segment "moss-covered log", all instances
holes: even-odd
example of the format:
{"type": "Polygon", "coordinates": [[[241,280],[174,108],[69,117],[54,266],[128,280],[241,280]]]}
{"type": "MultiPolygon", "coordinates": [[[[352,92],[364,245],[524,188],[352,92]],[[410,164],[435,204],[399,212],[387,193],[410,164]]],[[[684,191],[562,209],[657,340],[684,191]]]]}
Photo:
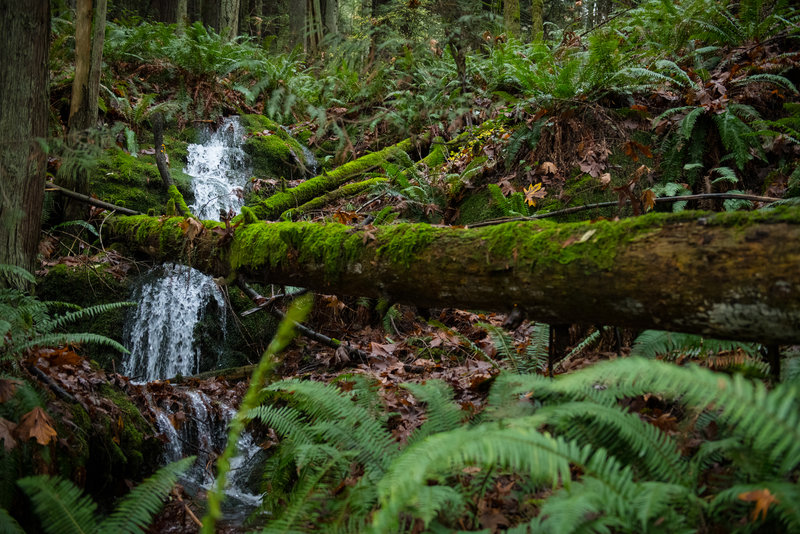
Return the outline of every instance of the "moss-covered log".
{"type": "Polygon", "coordinates": [[[292,220],[312,211],[317,210],[336,200],[352,196],[358,195],[369,190],[379,184],[387,183],[388,179],[379,177],[344,185],[334,190],[313,199],[296,208],[289,209],[281,214],[281,219],[286,220],[292,220]]]}
{"type": "Polygon", "coordinates": [[[518,305],[534,319],[552,323],[584,322],[690,332],[718,337],[774,343],[797,342],[800,338],[800,210],[794,207],[761,212],[656,214],[624,220],[561,224],[539,221],[517,222],[472,229],[409,224],[356,228],[338,224],[288,223],[254,223],[238,227],[233,236],[209,229],[221,223],[205,222],[204,231],[197,233],[180,218],[120,217],[106,225],[117,239],[126,241],[159,259],[185,262],[217,276],[237,275],[249,281],[290,284],[330,293],[379,297],[430,307],[450,306],[470,309],[507,311],[518,305]]]}
{"type": "Polygon", "coordinates": [[[411,150],[414,144],[410,138],[404,141],[344,164],[330,172],[308,180],[294,188],[275,194],[264,200],[252,206],[253,211],[260,219],[274,220],[287,210],[300,206],[311,200],[337,188],[351,179],[377,167],[401,153],[411,150]]]}

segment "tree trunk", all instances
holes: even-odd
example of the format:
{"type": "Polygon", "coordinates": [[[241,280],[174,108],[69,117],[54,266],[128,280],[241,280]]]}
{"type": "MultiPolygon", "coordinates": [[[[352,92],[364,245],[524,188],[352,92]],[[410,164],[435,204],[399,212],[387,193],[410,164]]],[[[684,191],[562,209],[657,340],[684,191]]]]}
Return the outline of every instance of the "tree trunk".
{"type": "Polygon", "coordinates": [[[76,22],[76,46],[75,50],[76,62],[75,74],[73,83],[68,124],[71,133],[96,126],[98,117],[98,102],[107,6],[107,0],[96,0],[94,7],[92,0],[78,0],[76,22]]]}
{"type": "MultiPolygon", "coordinates": [[[[3,2],[0,6],[0,30],[4,45],[0,50],[0,263],[22,267],[32,272],[38,245],[46,166],[45,156],[37,141],[47,136],[48,98],[49,5],[48,0],[36,0],[29,2],[3,2]]],[[[0,277],[0,285],[18,285],[19,279],[12,276],[0,277]]]]}
{"type": "Polygon", "coordinates": [[[306,40],[306,0],[295,1],[289,2],[289,35],[290,45],[293,49],[299,45],[304,49],[306,48],[305,42],[306,40]]]}
{"type": "Polygon", "coordinates": [[[477,228],[435,227],[419,223],[356,228],[335,224],[253,222],[227,231],[222,223],[186,224],[182,218],[119,217],[105,225],[109,235],[166,262],[189,257],[194,267],[217,276],[237,275],[243,280],[299,286],[326,293],[378,297],[425,307],[454,307],[492,311],[509,311],[517,305],[532,319],[553,324],[579,322],[695,333],[709,336],[777,344],[797,343],[800,333],[800,209],[792,208],[763,212],[654,214],[617,221],[558,224],[529,221],[477,228]]]}
{"type": "Polygon", "coordinates": [[[228,40],[235,38],[238,34],[239,10],[239,0],[221,0],[220,4],[218,30],[228,40]]]}
{"type": "Polygon", "coordinates": [[[531,5],[531,39],[534,41],[541,41],[543,38],[543,0],[532,0],[531,5]]]}
{"type": "Polygon", "coordinates": [[[506,31],[511,35],[515,37],[520,37],[520,4],[519,0],[504,0],[504,22],[506,31]]]}
{"type": "Polygon", "coordinates": [[[337,0],[325,0],[324,7],[324,17],[325,33],[330,35],[331,34],[338,34],[338,4],[337,0]]]}

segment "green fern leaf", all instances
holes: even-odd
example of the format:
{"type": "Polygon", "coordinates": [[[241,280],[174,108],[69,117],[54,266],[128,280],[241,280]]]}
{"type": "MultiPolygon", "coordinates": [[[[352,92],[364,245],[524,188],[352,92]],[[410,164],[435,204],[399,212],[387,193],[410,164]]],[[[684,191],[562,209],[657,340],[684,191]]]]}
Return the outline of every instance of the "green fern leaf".
{"type": "Polygon", "coordinates": [[[133,534],[144,533],[153,518],[161,508],[166,498],[180,476],[194,463],[195,457],[191,456],[169,464],[161,468],[154,474],[135,487],[131,491],[116,508],[112,514],[99,525],[98,534],[116,534],[120,533],[133,534]]]}
{"type": "Polygon", "coordinates": [[[21,478],[17,483],[33,502],[36,513],[45,531],[51,534],[90,534],[96,532],[98,521],[95,515],[96,505],[88,496],[83,495],[81,490],[68,480],[43,476],[21,478]]]}

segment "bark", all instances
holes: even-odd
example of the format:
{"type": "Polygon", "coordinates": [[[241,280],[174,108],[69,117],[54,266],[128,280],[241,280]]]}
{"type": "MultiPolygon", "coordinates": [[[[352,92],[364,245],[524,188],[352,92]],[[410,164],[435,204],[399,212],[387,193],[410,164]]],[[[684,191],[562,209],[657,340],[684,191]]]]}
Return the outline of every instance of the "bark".
{"type": "Polygon", "coordinates": [[[76,34],[76,65],[70,106],[69,127],[71,132],[88,129],[96,126],[98,118],[98,107],[99,89],[102,66],[102,57],[107,9],[107,0],[96,0],[93,7],[93,0],[79,0],[77,7],[76,34]]]}
{"type": "Polygon", "coordinates": [[[219,27],[219,31],[228,39],[233,39],[238,35],[239,27],[239,0],[221,0],[219,27]]]}
{"type": "Polygon", "coordinates": [[[531,39],[534,41],[541,41],[543,38],[543,0],[531,0],[531,39]]]}
{"type": "Polygon", "coordinates": [[[291,1],[289,4],[289,25],[290,45],[293,49],[299,45],[306,49],[305,40],[306,2],[303,0],[298,1],[291,1]]]}
{"type": "MultiPolygon", "coordinates": [[[[39,0],[31,2],[3,2],[0,6],[0,31],[4,45],[0,50],[0,264],[10,264],[33,271],[39,235],[46,166],[45,155],[36,140],[47,136],[48,95],[49,2],[39,0]]],[[[20,280],[0,278],[0,286],[20,280]]]]}
{"type": "Polygon", "coordinates": [[[337,0],[325,0],[324,8],[324,12],[325,34],[338,34],[338,4],[337,0]]]}
{"type": "Polygon", "coordinates": [[[185,261],[212,275],[265,283],[285,284],[328,293],[384,298],[425,307],[453,307],[491,311],[509,311],[517,305],[532,319],[554,324],[579,322],[688,332],[714,337],[756,341],[766,344],[797,343],[800,334],[800,208],[783,208],[764,212],[654,214],[617,221],[559,224],[535,221],[510,223],[475,229],[409,224],[354,228],[338,224],[252,222],[227,231],[222,223],[186,224],[182,218],[117,217],[105,225],[111,239],[122,241],[162,261],[185,261]]]}
{"type": "Polygon", "coordinates": [[[512,36],[519,37],[520,33],[520,4],[519,0],[504,0],[504,22],[506,31],[512,36]]]}

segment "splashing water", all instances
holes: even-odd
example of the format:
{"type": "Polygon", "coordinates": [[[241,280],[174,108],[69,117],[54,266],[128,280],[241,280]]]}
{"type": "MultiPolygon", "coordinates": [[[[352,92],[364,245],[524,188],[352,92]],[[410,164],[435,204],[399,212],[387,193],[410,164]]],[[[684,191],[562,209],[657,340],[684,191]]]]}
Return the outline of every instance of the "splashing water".
{"type": "Polygon", "coordinates": [[[243,150],[244,130],[235,116],[225,119],[219,128],[202,143],[189,145],[188,161],[184,172],[193,177],[192,183],[196,202],[189,209],[201,220],[219,220],[219,211],[239,210],[243,204],[241,192],[247,181],[247,174],[246,156],[243,150]]]}

